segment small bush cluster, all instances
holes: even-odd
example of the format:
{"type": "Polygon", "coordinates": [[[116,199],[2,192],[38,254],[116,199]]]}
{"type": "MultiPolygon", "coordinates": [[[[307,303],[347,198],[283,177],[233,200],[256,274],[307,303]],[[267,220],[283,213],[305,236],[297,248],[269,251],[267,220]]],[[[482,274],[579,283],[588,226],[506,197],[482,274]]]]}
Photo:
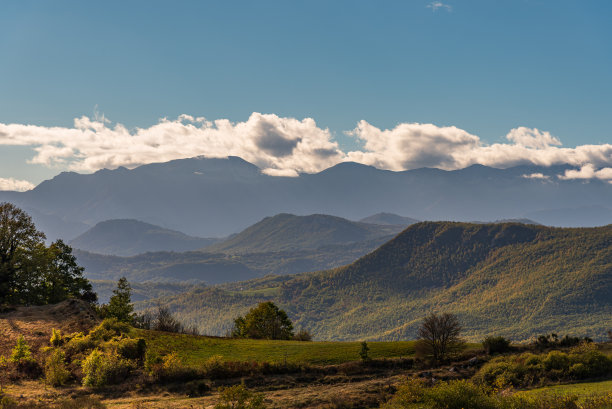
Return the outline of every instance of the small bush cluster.
{"type": "Polygon", "coordinates": [[[591,343],[594,341],[588,337],[583,337],[583,338],[567,335],[561,338],[555,333],[552,333],[547,335],[541,335],[537,337],[533,344],[539,349],[555,348],[564,347],[571,347],[576,346],[582,343],[591,343]]]}
{"type": "Polygon", "coordinates": [[[568,352],[555,351],[539,355],[531,353],[495,358],[481,368],[474,378],[480,384],[499,387],[511,386],[516,387],[526,387],[545,383],[549,381],[572,380],[578,380],[598,377],[612,374],[612,359],[599,351],[591,344],[582,344],[568,352]]]}
{"type": "Polygon", "coordinates": [[[220,395],[220,402],[213,409],[265,409],[264,398],[263,394],[256,394],[249,390],[243,385],[236,385],[229,387],[222,387],[219,389],[220,395]]]}
{"type": "Polygon", "coordinates": [[[509,352],[511,349],[509,340],[501,336],[489,336],[484,339],[482,343],[484,348],[485,352],[489,355],[504,353],[509,352]]]}
{"type": "Polygon", "coordinates": [[[83,362],[82,367],[84,376],[83,381],[84,386],[98,387],[120,382],[126,378],[129,373],[133,368],[133,364],[129,361],[123,358],[116,353],[112,352],[102,352],[98,349],[94,349],[83,362]]]}
{"type": "Polygon", "coordinates": [[[157,310],[155,312],[147,311],[139,314],[135,314],[133,321],[133,325],[137,328],[151,330],[176,333],[182,333],[194,335],[200,335],[196,326],[186,326],[174,317],[167,307],[158,306],[157,310]]]}
{"type": "MultiPolygon", "coordinates": [[[[81,332],[65,335],[53,328],[49,341],[52,347],[42,349],[48,353],[45,363],[44,371],[45,379],[50,385],[57,386],[65,385],[71,379],[81,379],[84,386],[99,387],[120,382],[128,376],[131,371],[143,365],[146,353],[146,343],[144,339],[130,337],[131,326],[114,318],[109,318],[104,320],[87,334],[81,332]]],[[[18,341],[16,356],[23,360],[28,354],[27,346],[18,341]]]]}
{"type": "Polygon", "coordinates": [[[578,404],[576,396],[545,396],[529,397],[518,395],[499,394],[494,390],[473,383],[467,380],[440,382],[430,387],[424,380],[412,379],[400,386],[392,399],[382,406],[382,409],[462,409],[466,408],[475,409],[601,409],[612,407],[612,394],[593,396],[578,404]]]}

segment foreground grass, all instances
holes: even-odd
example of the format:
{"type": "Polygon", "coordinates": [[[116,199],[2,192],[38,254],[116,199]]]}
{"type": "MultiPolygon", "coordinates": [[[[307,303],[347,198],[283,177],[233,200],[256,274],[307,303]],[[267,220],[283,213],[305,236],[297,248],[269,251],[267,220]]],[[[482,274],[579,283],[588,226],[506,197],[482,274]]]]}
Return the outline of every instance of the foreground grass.
{"type": "MultiPolygon", "coordinates": [[[[160,354],[177,351],[184,364],[192,366],[200,365],[213,356],[222,356],[224,360],[233,361],[254,361],[276,363],[289,363],[323,365],[336,364],[359,360],[360,342],[313,342],[230,339],[167,333],[152,331],[136,330],[136,336],[145,338],[149,349],[160,354]]],[[[368,342],[370,358],[391,358],[408,357],[414,355],[414,341],[399,341],[395,342],[368,342]]]]}
{"type": "Polygon", "coordinates": [[[518,392],[519,395],[532,397],[545,396],[577,396],[579,399],[588,397],[595,394],[608,393],[612,393],[612,380],[605,380],[607,381],[589,382],[550,386],[534,389],[527,391],[518,392]]]}

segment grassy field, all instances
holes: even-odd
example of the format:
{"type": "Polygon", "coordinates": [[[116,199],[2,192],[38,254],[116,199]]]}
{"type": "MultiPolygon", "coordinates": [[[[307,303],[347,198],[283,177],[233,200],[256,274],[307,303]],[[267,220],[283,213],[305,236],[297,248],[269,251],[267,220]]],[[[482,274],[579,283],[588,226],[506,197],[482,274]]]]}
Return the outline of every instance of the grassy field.
{"type": "Polygon", "coordinates": [[[518,392],[521,394],[527,396],[552,395],[565,395],[576,396],[580,398],[585,398],[595,394],[612,393],[612,380],[604,380],[606,381],[591,382],[577,383],[573,384],[557,385],[534,389],[528,391],[518,392]]]}
{"type": "MultiPolygon", "coordinates": [[[[149,349],[162,354],[178,350],[179,355],[185,364],[195,366],[200,365],[213,356],[222,356],[224,360],[233,361],[247,361],[301,363],[320,365],[335,364],[359,360],[360,342],[305,342],[215,338],[182,334],[174,334],[151,331],[136,330],[136,336],[145,338],[149,349]]],[[[370,358],[389,358],[408,357],[414,355],[414,341],[402,341],[398,342],[368,342],[370,358]]],[[[471,348],[477,348],[474,344],[471,348]]]]}

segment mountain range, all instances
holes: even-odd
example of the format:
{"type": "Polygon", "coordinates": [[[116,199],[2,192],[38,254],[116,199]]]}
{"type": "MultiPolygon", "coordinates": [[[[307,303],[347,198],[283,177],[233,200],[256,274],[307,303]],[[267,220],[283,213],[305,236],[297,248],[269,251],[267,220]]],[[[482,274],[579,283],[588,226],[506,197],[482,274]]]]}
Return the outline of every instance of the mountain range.
{"type": "Polygon", "coordinates": [[[459,316],[466,338],[477,342],[487,335],[501,335],[514,340],[525,340],[537,335],[553,332],[603,339],[608,331],[612,314],[612,225],[594,228],[559,228],[513,223],[478,224],[442,222],[425,222],[412,225],[376,250],[343,267],[317,272],[285,276],[273,276],[215,287],[197,289],[189,292],[140,303],[138,308],[146,308],[160,301],[169,306],[184,323],[198,325],[206,334],[223,335],[231,328],[233,319],[261,301],[274,301],[287,311],[298,327],[308,328],[318,340],[384,339],[388,340],[413,339],[422,319],[431,312],[452,312],[459,316]]]}
{"type": "Polygon", "coordinates": [[[102,222],[71,243],[78,261],[84,267],[89,278],[99,280],[117,279],[125,275],[130,281],[193,282],[216,284],[244,280],[269,274],[288,274],[332,268],[347,264],[373,250],[399,233],[405,227],[393,225],[377,225],[351,221],[339,217],[324,215],[299,216],[287,214],[280,214],[273,217],[268,217],[225,240],[196,251],[183,252],[169,251],[150,251],[146,253],[127,257],[95,253],[127,253],[163,245],[163,239],[168,240],[168,246],[200,245],[204,239],[199,240],[154,226],[130,220],[121,220],[102,222]]]}
{"type": "Polygon", "coordinates": [[[548,225],[571,226],[587,226],[604,225],[612,222],[612,185],[600,180],[565,180],[558,177],[571,167],[565,166],[542,167],[522,166],[500,169],[477,165],[454,171],[426,168],[395,172],[350,162],[342,163],[315,174],[302,174],[297,177],[279,177],[266,175],[256,166],[236,157],[221,159],[198,157],[144,165],[130,170],[122,167],[112,170],[103,169],[92,174],[62,173],[26,192],[0,192],[0,201],[10,201],[23,208],[29,210],[38,224],[44,223],[49,239],[62,238],[66,241],[73,239],[99,222],[114,219],[136,219],[197,237],[227,237],[266,217],[281,213],[306,214],[330,214],[356,221],[381,211],[407,215],[419,220],[495,220],[527,217],[548,225]]]}

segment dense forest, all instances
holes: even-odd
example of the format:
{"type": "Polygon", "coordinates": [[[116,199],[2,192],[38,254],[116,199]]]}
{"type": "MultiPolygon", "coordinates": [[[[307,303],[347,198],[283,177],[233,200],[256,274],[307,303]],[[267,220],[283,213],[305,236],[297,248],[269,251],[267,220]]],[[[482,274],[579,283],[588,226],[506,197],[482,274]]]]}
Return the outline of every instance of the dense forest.
{"type": "MultiPolygon", "coordinates": [[[[501,224],[476,224],[441,222],[427,222],[413,225],[392,240],[348,266],[320,272],[281,277],[275,276],[213,288],[202,289],[161,299],[187,324],[197,324],[204,333],[222,335],[228,331],[235,316],[245,313],[249,307],[261,301],[272,300],[286,310],[296,324],[310,329],[315,339],[339,340],[359,338],[393,340],[415,338],[418,320],[431,311],[454,311],[465,325],[465,336],[477,338],[489,334],[500,334],[516,340],[527,339],[537,334],[560,330],[600,339],[605,336],[612,311],[612,226],[596,228],[566,229],[513,223],[501,224]]],[[[139,308],[145,308],[159,301],[139,304],[139,308]]]]}

